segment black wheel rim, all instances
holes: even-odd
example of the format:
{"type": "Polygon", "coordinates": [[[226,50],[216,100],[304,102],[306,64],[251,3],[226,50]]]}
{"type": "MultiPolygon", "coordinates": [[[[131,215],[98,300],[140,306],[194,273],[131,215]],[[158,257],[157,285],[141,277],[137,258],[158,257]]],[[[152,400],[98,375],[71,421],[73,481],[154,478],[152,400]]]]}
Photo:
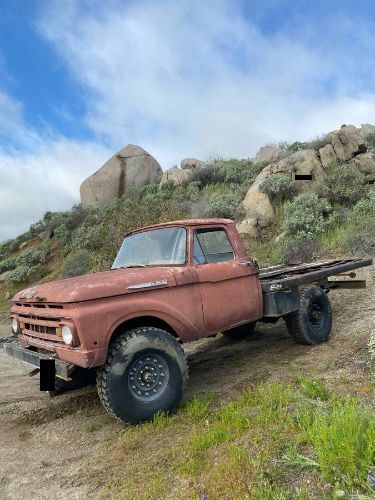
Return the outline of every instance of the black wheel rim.
{"type": "Polygon", "coordinates": [[[151,353],[153,354],[146,354],[139,357],[134,361],[130,368],[128,376],[128,387],[133,396],[137,399],[146,402],[157,399],[167,388],[169,380],[169,370],[167,362],[162,355],[151,353]]]}
{"type": "Polygon", "coordinates": [[[316,331],[317,331],[321,330],[324,324],[325,315],[323,310],[320,306],[319,304],[314,303],[310,305],[308,313],[308,317],[309,325],[316,331]]]}

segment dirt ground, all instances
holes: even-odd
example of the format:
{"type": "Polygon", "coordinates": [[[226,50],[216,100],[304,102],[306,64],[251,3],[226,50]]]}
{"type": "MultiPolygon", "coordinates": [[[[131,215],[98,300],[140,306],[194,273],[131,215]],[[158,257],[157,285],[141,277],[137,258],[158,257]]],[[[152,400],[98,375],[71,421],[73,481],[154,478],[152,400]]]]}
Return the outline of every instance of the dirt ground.
{"type": "MultiPolygon", "coordinates": [[[[7,357],[0,349],[0,496],[1,500],[30,498],[35,499],[59,498],[78,499],[99,496],[100,484],[87,478],[95,478],[95,471],[105,467],[106,463],[94,462],[93,457],[100,452],[110,436],[121,430],[123,426],[106,413],[99,402],[94,386],[52,398],[46,393],[39,392],[39,381],[38,376],[32,378],[27,375],[29,369],[20,362],[7,357]]],[[[339,384],[341,391],[366,396],[366,385],[368,378],[366,362],[368,334],[375,329],[375,266],[358,272],[358,277],[368,279],[367,290],[334,292],[330,294],[333,303],[334,323],[332,339],[326,344],[316,347],[307,347],[294,344],[288,335],[283,320],[273,325],[261,325],[250,339],[233,344],[221,335],[194,343],[186,347],[189,356],[190,376],[187,396],[209,390],[218,394],[221,399],[231,399],[240,394],[242,389],[252,384],[274,380],[293,380],[296,376],[323,377],[328,385],[335,387],[339,384]]],[[[0,337],[11,335],[7,320],[0,318],[0,337]]]]}

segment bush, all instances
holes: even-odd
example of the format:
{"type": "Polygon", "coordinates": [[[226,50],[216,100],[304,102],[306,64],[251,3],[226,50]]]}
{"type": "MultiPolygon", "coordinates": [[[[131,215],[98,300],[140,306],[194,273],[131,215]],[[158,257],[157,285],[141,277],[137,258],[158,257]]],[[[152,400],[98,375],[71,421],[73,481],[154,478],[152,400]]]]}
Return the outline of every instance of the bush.
{"type": "Polygon", "coordinates": [[[363,198],[354,206],[349,218],[350,221],[355,224],[361,224],[365,220],[375,220],[375,189],[370,190],[364,198],[363,198]]]}
{"type": "Polygon", "coordinates": [[[234,159],[225,160],[223,159],[216,159],[206,166],[207,167],[194,169],[189,182],[197,182],[201,190],[206,186],[221,183],[244,185],[244,186],[249,187],[254,181],[256,177],[262,169],[263,165],[255,165],[251,160],[247,159],[238,160],[234,159]]]}
{"type": "Polygon", "coordinates": [[[324,248],[318,241],[304,238],[305,239],[300,239],[291,241],[288,245],[284,252],[283,261],[288,265],[294,265],[312,261],[317,259],[321,257],[324,252],[324,248]]]}
{"type": "Polygon", "coordinates": [[[284,206],[284,219],[282,225],[282,229],[295,238],[305,238],[312,239],[317,235],[323,232],[331,223],[329,215],[331,211],[331,206],[327,200],[323,198],[319,198],[315,193],[303,193],[290,202],[287,202],[284,206]]]}
{"type": "Polygon", "coordinates": [[[204,216],[235,219],[244,215],[244,210],[242,204],[242,197],[238,193],[234,192],[225,192],[223,193],[214,193],[211,197],[208,206],[205,211],[204,216]]]}
{"type": "Polygon", "coordinates": [[[365,137],[365,141],[369,147],[369,148],[372,152],[375,148],[375,133],[373,132],[366,135],[368,136],[365,137]]]}
{"type": "Polygon", "coordinates": [[[76,249],[82,249],[82,248],[93,251],[99,249],[102,245],[105,238],[106,233],[107,229],[102,223],[98,223],[94,225],[91,225],[91,220],[90,223],[86,222],[75,231],[72,236],[71,241],[71,248],[76,249]]]}
{"type": "Polygon", "coordinates": [[[0,262],[0,274],[13,269],[16,267],[16,263],[14,258],[8,257],[10,258],[5,259],[0,262]]]}
{"type": "Polygon", "coordinates": [[[351,206],[358,202],[366,193],[366,180],[365,175],[360,172],[357,167],[351,164],[340,164],[334,161],[326,170],[327,180],[323,185],[322,183],[317,186],[317,193],[325,197],[332,203],[336,203],[351,206]]]}
{"type": "Polygon", "coordinates": [[[375,220],[366,224],[362,224],[358,226],[350,225],[348,229],[346,237],[344,241],[344,249],[350,253],[350,254],[357,255],[371,256],[375,255],[375,220]]]}
{"type": "Polygon", "coordinates": [[[196,183],[199,187],[201,189],[208,185],[218,183],[223,181],[223,177],[221,173],[210,165],[203,168],[198,168],[194,169],[190,178],[188,182],[184,183],[184,186],[191,182],[196,183]]]}
{"type": "Polygon", "coordinates": [[[26,250],[19,255],[15,261],[17,266],[25,266],[29,267],[37,265],[45,262],[48,254],[48,247],[43,248],[26,250]]]}
{"type": "Polygon", "coordinates": [[[330,144],[330,140],[328,136],[324,135],[323,136],[317,137],[313,140],[307,143],[307,147],[310,149],[313,149],[317,151],[322,148],[326,146],[328,144],[330,144]]]}
{"type": "Polygon", "coordinates": [[[276,176],[271,176],[265,179],[260,186],[260,190],[268,195],[271,201],[279,202],[286,199],[294,197],[296,194],[296,188],[295,183],[289,176],[285,175],[278,175],[276,176]]]}
{"type": "Polygon", "coordinates": [[[89,252],[85,250],[79,250],[69,255],[61,269],[61,277],[64,278],[78,276],[89,272],[91,268],[91,257],[89,252]]]}
{"type": "Polygon", "coordinates": [[[12,271],[7,278],[10,283],[12,284],[16,284],[24,282],[27,280],[28,273],[29,271],[29,267],[25,266],[20,266],[18,267],[12,271]]]}

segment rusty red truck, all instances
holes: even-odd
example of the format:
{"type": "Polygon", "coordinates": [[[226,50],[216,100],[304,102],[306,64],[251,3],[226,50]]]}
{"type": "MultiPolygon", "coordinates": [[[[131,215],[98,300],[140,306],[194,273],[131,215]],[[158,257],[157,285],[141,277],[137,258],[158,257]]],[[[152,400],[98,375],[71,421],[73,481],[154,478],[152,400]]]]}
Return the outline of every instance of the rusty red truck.
{"type": "Polygon", "coordinates": [[[43,359],[53,360],[57,385],[72,384],[95,372],[99,397],[105,408],[112,414],[127,423],[135,423],[151,419],[158,411],[170,411],[180,403],[187,378],[188,368],[182,344],[222,332],[235,340],[250,335],[258,321],[273,322],[283,318],[291,335],[298,343],[313,345],[327,341],[331,332],[332,316],[328,292],[333,289],[363,287],[365,282],[353,280],[354,270],[372,264],[370,259],[354,259],[320,262],[291,266],[275,266],[259,269],[256,261],[249,256],[232,220],[222,219],[198,219],[163,223],[136,230],[126,235],[111,270],[33,286],[18,293],[13,299],[11,313],[13,337],[2,345],[6,353],[33,366],[35,370],[41,369],[43,359]]]}

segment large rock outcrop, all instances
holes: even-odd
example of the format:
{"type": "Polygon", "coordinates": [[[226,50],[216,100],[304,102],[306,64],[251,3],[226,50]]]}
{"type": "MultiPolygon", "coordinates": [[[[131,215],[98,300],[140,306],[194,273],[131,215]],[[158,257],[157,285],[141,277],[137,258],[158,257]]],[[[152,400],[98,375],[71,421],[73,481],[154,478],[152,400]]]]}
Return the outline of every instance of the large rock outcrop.
{"type": "Polygon", "coordinates": [[[351,163],[358,167],[358,168],[365,176],[366,182],[371,183],[375,183],[375,154],[371,153],[361,153],[351,160],[350,164],[351,163]]]}
{"type": "Polygon", "coordinates": [[[282,153],[282,149],[276,146],[271,145],[268,145],[261,147],[258,151],[254,160],[254,163],[257,164],[262,163],[268,161],[274,161],[278,159],[282,153]]]}
{"type": "Polygon", "coordinates": [[[89,177],[82,183],[80,188],[81,202],[83,207],[103,208],[110,202],[125,195],[129,188],[137,187],[141,187],[150,183],[162,176],[162,170],[158,162],[148,153],[141,147],[134,145],[127,145],[106,162],[99,170],[89,177]]]}
{"type": "Polygon", "coordinates": [[[356,155],[362,153],[366,152],[366,146],[364,140],[361,135],[359,130],[355,127],[351,125],[343,125],[340,129],[332,132],[327,135],[327,139],[332,146],[339,161],[348,161],[356,155]]]}
{"type": "Polygon", "coordinates": [[[162,177],[160,184],[161,186],[167,182],[167,181],[171,181],[177,186],[179,186],[189,182],[191,178],[193,170],[191,169],[186,168],[182,169],[176,168],[172,168],[171,170],[165,171],[162,177]]]}
{"type": "Polygon", "coordinates": [[[353,163],[366,177],[367,182],[375,182],[375,155],[371,153],[366,153],[367,149],[364,138],[374,130],[373,126],[366,124],[359,129],[351,125],[344,125],[339,129],[328,134],[325,139],[326,144],[317,151],[313,149],[300,150],[284,158],[272,161],[273,155],[278,155],[277,148],[266,147],[259,150],[255,161],[262,161],[266,158],[271,159],[270,163],[262,170],[248,191],[243,203],[247,218],[238,225],[239,232],[257,238],[262,237],[273,224],[275,219],[275,211],[270,199],[260,188],[261,184],[270,176],[281,175],[286,175],[292,179],[298,179],[298,175],[311,176],[310,180],[296,180],[296,187],[298,192],[310,190],[312,182],[323,182],[326,178],[325,170],[333,161],[353,163]]]}
{"type": "Polygon", "coordinates": [[[185,169],[192,170],[201,168],[205,168],[207,166],[206,162],[203,161],[195,158],[186,158],[182,160],[181,159],[180,167],[181,165],[181,169],[185,169]]]}

